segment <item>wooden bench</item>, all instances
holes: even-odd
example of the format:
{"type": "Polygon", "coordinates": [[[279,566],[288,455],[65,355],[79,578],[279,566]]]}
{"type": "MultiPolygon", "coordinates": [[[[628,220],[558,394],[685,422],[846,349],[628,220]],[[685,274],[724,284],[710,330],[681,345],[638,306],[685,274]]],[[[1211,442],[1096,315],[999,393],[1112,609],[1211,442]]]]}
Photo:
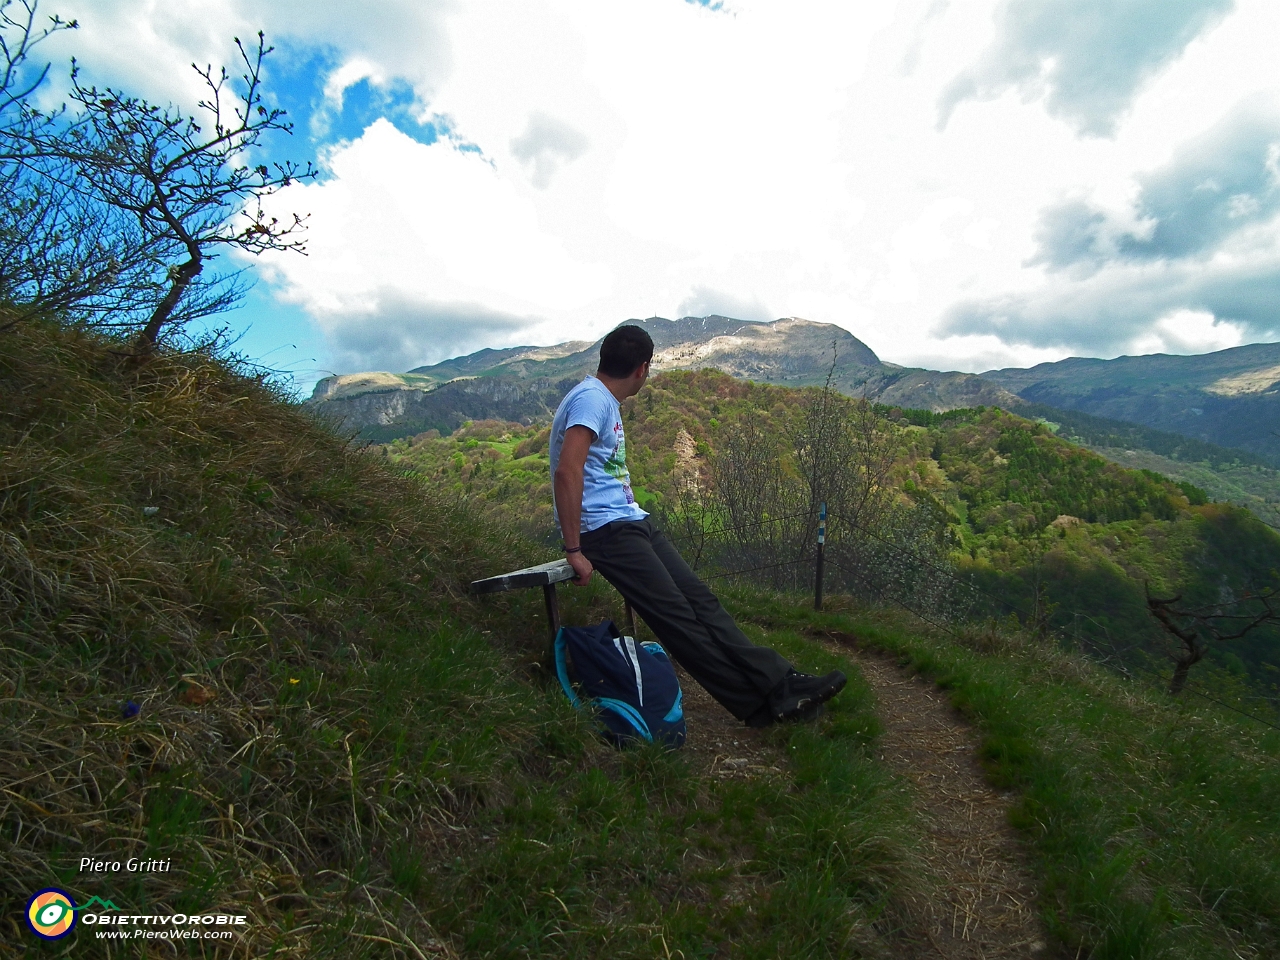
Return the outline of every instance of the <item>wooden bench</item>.
{"type": "MultiPolygon", "coordinates": [[[[549,631],[549,646],[553,645],[561,624],[556,589],[556,584],[574,579],[575,575],[567,560],[561,559],[548,563],[534,566],[471,582],[470,591],[474,594],[485,594],[541,586],[543,593],[549,631]]],[[[635,632],[634,613],[629,602],[624,601],[626,621],[633,636],[635,632]]]]}

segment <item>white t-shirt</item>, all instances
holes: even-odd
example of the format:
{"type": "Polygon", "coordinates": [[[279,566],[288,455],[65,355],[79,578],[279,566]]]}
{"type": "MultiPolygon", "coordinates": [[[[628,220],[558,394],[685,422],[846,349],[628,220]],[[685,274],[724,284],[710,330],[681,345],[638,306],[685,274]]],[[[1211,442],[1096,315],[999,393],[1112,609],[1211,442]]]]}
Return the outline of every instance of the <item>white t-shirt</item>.
{"type": "Polygon", "coordinates": [[[553,420],[549,445],[550,465],[553,481],[566,431],[571,427],[581,425],[591,430],[594,435],[584,466],[584,485],[580,532],[584,533],[616,520],[640,520],[649,515],[636,504],[625,459],[625,439],[618,401],[597,378],[589,376],[568,393],[560,405],[553,420]]]}

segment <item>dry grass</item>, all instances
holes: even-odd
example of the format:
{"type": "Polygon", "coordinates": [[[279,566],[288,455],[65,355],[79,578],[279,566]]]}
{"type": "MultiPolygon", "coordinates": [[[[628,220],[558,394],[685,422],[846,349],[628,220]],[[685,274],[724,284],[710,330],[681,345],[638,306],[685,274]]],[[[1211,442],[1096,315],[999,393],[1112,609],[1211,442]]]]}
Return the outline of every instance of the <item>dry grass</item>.
{"type": "MultiPolygon", "coordinates": [[[[443,838],[480,787],[469,780],[476,771],[409,782],[387,750],[370,749],[379,653],[396,638],[426,637],[461,606],[463,572],[522,559],[518,547],[455,504],[432,503],[426,490],[342,441],[280,398],[264,380],[236,375],[207,355],[164,355],[132,364],[94,336],[29,323],[0,334],[0,757],[0,900],[13,938],[28,894],[55,883],[83,897],[108,893],[131,908],[237,909],[250,914],[249,932],[234,945],[243,956],[299,954],[327,938],[417,957],[425,943],[447,956],[451,951],[376,864],[351,874],[389,828],[443,838]],[[76,871],[80,855],[173,857],[171,874],[94,881],[76,871]]],[[[468,711],[466,668],[456,697],[439,708],[468,711]]]]}

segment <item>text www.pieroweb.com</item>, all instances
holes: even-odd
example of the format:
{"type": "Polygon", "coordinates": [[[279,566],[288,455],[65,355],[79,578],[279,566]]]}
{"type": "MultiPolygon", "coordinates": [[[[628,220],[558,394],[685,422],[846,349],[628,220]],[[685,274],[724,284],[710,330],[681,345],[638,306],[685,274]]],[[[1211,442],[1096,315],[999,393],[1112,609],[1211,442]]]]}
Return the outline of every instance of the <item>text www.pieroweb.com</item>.
{"type": "Polygon", "coordinates": [[[137,928],[133,929],[95,930],[96,937],[100,939],[162,939],[167,940],[190,939],[230,939],[234,935],[232,930],[202,930],[173,928],[162,930],[137,928]]]}
{"type": "Polygon", "coordinates": [[[154,940],[229,939],[235,935],[237,926],[243,929],[248,916],[229,914],[189,915],[122,915],[88,915],[83,918],[87,926],[96,926],[95,935],[97,939],[150,939],[154,940]]]}

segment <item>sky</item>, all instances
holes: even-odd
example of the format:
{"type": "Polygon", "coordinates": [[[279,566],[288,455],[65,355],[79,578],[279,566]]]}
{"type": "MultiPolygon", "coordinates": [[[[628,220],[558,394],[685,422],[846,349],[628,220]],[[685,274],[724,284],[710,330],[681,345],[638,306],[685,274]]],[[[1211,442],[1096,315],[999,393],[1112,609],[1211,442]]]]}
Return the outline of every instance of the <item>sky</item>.
{"type": "Polygon", "coordinates": [[[315,162],[321,175],[270,198],[272,213],[307,215],[307,255],[280,253],[229,261],[255,283],[241,308],[221,318],[248,357],[291,376],[301,392],[329,373],[409,369],[484,348],[596,338],[628,318],[720,315],[763,321],[792,316],[844,326],[887,362],[973,372],[1080,356],[1198,353],[1280,338],[1280,3],[1259,0],[370,0],[41,0],[40,10],[80,22],[40,48],[55,63],[46,97],[56,97],[72,55],[88,80],[191,110],[202,93],[191,63],[235,65],[233,38],[264,32],[275,48],[265,68],[267,98],[287,110],[295,131],[266,143],[261,159],[315,162]]]}

